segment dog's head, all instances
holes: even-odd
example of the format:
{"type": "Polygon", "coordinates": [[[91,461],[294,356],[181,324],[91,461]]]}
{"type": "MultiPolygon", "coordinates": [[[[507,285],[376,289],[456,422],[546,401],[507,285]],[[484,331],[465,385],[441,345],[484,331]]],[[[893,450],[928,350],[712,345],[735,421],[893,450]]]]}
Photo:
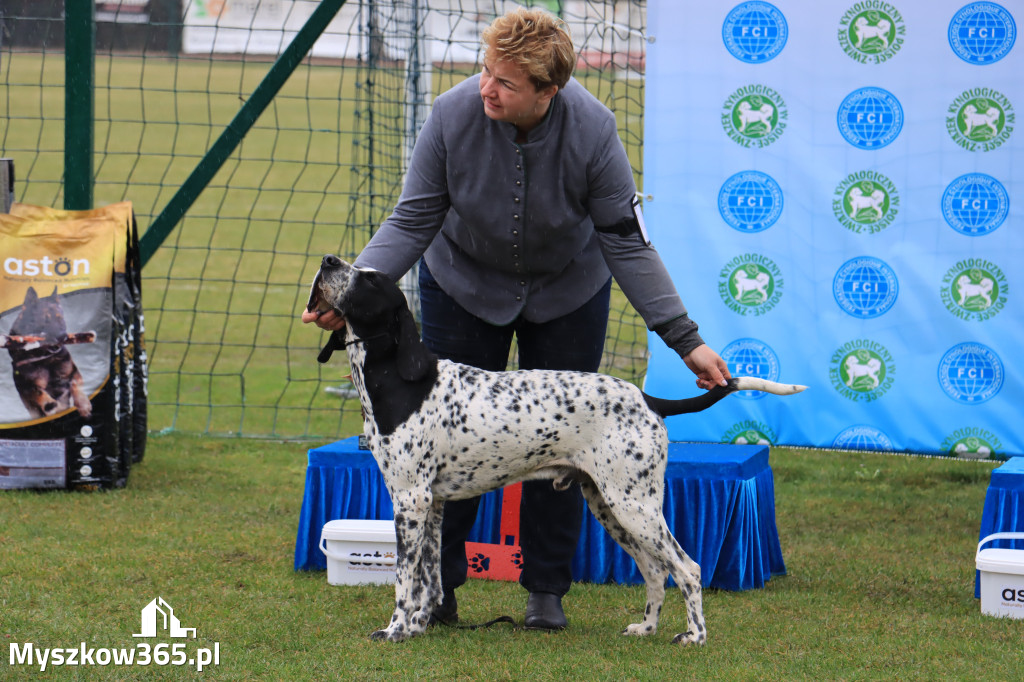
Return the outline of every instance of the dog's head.
{"type": "Polygon", "coordinates": [[[324,312],[332,310],[350,324],[360,337],[364,336],[363,332],[380,333],[374,327],[387,318],[398,308],[407,308],[406,300],[400,289],[384,274],[375,270],[357,268],[333,255],[325,255],[311,287],[307,310],[311,312],[324,312]]]}
{"type": "Polygon", "coordinates": [[[42,337],[42,343],[53,344],[62,342],[67,336],[67,328],[62,307],[59,300],[56,286],[51,295],[46,297],[39,297],[34,288],[30,286],[27,291],[22,307],[10,330],[10,335],[42,337]]]}
{"type": "MultiPolygon", "coordinates": [[[[325,255],[311,287],[307,308],[309,312],[333,311],[345,320],[352,342],[360,341],[365,344],[368,355],[386,354],[397,358],[399,374],[408,381],[416,381],[424,377],[436,360],[421,342],[404,294],[387,275],[376,270],[357,268],[333,255],[325,255]]],[[[322,363],[326,362],[333,352],[344,345],[338,334],[333,334],[317,359],[322,363]]]]}

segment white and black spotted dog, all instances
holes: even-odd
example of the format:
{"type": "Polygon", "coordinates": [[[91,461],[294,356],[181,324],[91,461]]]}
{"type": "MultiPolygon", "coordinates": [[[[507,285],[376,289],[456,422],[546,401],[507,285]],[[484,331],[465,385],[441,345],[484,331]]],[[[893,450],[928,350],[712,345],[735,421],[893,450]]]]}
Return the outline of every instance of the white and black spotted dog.
{"type": "Polygon", "coordinates": [[[687,630],[672,641],[702,644],[706,641],[699,566],[688,557],[671,534],[661,513],[668,440],[663,417],[705,409],[735,390],[759,390],[782,395],[797,393],[805,388],[741,376],[692,399],[673,400],[653,399],[628,382],[606,375],[567,371],[530,370],[490,372],[436,358],[422,343],[403,293],[384,273],[355,267],[328,254],[315,278],[307,308],[310,312],[332,310],[347,321],[343,333],[334,333],[318,359],[326,363],[334,349],[347,348],[352,380],[360,396],[368,445],[381,470],[394,507],[397,539],[396,602],[390,624],[371,637],[399,641],[423,632],[442,595],[440,579],[440,529],[444,501],[467,498],[525,479],[552,479],[558,489],[578,480],[592,513],[635,560],[646,582],[647,602],[643,621],[628,626],[623,634],[648,635],[656,632],[669,573],[680,587],[686,600],[687,630]]]}

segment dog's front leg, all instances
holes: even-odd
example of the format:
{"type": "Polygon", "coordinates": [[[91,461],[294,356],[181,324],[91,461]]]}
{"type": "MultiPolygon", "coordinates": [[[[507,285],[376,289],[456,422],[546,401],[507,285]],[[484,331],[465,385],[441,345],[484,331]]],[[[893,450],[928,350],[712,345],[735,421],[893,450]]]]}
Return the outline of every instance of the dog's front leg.
{"type": "Polygon", "coordinates": [[[57,410],[59,403],[48,391],[49,379],[49,372],[44,370],[33,370],[25,373],[15,370],[15,383],[27,410],[34,416],[40,417],[47,416],[57,410]]]}
{"type": "Polygon", "coordinates": [[[422,632],[426,629],[428,613],[423,611],[425,585],[422,574],[422,564],[426,542],[427,509],[429,504],[423,504],[428,495],[405,492],[401,494],[392,493],[392,500],[395,511],[397,550],[395,593],[395,607],[389,626],[371,634],[371,638],[399,642],[422,632]]]}
{"type": "Polygon", "coordinates": [[[89,418],[92,413],[92,409],[91,402],[84,389],[84,380],[79,370],[75,367],[70,386],[72,400],[80,415],[84,418],[89,418]]]}
{"type": "Polygon", "coordinates": [[[444,500],[434,500],[427,515],[424,536],[424,548],[421,555],[420,570],[420,578],[424,587],[419,611],[413,619],[427,623],[432,613],[440,604],[442,599],[441,576],[441,528],[443,516],[444,500]]]}

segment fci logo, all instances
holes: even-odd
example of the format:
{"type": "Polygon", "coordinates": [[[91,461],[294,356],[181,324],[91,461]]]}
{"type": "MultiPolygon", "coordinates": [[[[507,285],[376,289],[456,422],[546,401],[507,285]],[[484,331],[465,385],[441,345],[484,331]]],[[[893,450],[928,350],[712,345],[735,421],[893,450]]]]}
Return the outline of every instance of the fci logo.
{"type": "Polygon", "coordinates": [[[1006,9],[994,2],[975,2],[964,6],[952,17],[948,30],[948,38],[950,46],[956,55],[968,63],[979,65],[985,65],[998,61],[1007,55],[1013,47],[1016,36],[1016,26],[1012,16],[1006,9]]]}
{"type": "Polygon", "coordinates": [[[788,25],[784,16],[774,5],[758,0],[742,3],[731,10],[724,20],[722,30],[723,41],[727,49],[735,58],[748,63],[762,63],[772,59],[780,53],[786,44],[788,36],[788,25]]]}

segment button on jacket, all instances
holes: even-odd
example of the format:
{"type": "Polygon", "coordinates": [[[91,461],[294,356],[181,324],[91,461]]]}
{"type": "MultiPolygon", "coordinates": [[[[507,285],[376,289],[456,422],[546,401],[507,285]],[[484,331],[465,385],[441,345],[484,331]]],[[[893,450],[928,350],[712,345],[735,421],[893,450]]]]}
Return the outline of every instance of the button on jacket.
{"type": "Polygon", "coordinates": [[[686,352],[702,342],[658,254],[637,231],[625,235],[600,229],[632,222],[635,186],[629,161],[618,135],[614,115],[573,78],[553,98],[545,119],[528,133],[525,143],[517,144],[514,124],[492,120],[484,113],[477,74],[437,97],[415,145],[398,204],[356,260],[358,266],[379,269],[397,280],[423,255],[431,272],[443,289],[470,313],[495,325],[509,324],[520,315],[539,324],[576,310],[599,290],[611,273],[650,329],[674,320],[676,341],[683,323],[686,352]]]}

